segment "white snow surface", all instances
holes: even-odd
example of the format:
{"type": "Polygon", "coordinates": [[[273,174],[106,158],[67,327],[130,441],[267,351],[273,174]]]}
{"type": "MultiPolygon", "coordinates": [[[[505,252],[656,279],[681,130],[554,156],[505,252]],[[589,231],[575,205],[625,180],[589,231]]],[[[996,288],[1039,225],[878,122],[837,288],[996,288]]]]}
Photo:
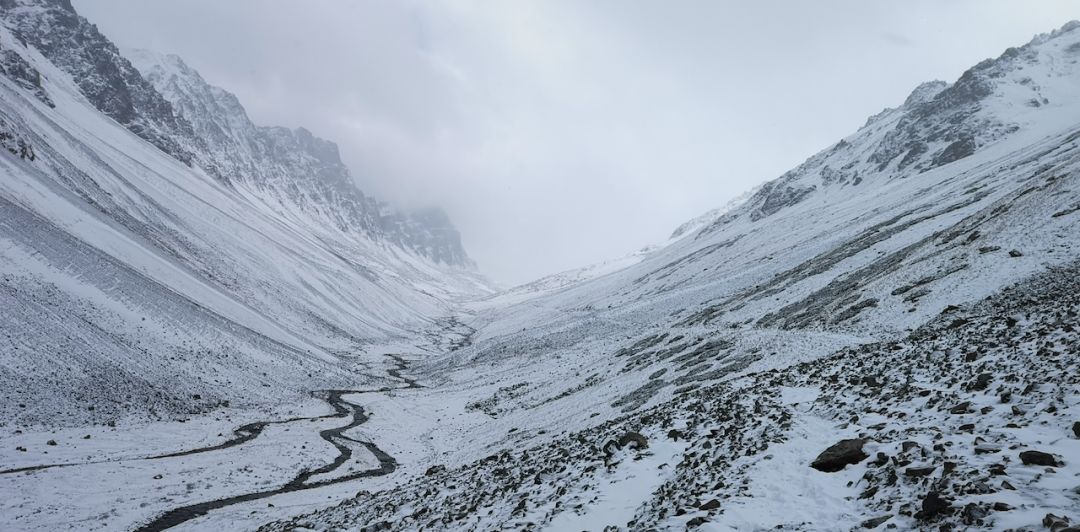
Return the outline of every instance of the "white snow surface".
{"type": "Polygon", "coordinates": [[[359,529],[382,521],[394,529],[496,530],[505,528],[588,529],[851,529],[884,513],[901,530],[933,525],[914,517],[931,480],[905,477],[891,485],[866,460],[831,474],[809,469],[808,462],[839,439],[865,437],[867,454],[887,453],[895,470],[956,460],[963,485],[981,491],[973,474],[1003,460],[1017,489],[957,495],[955,522],[966,504],[1012,504],[972,525],[998,529],[1036,526],[1047,512],[1075,512],[1080,449],[1064,428],[1077,407],[1073,330],[1043,284],[1012,301],[1006,289],[1042,273],[1066,270],[1080,258],[1080,24],[1072,24],[976,67],[954,84],[924,84],[903,105],[875,116],[860,130],[734,205],[692,222],[661,247],[620,260],[554,276],[488,299],[476,274],[315,221],[316,215],[258,187],[226,185],[200,169],[177,162],[93,109],[65,73],[0,29],[1,42],[40,70],[53,108],[7,77],[0,77],[0,126],[35,147],[35,160],[0,150],[0,298],[21,310],[2,319],[8,350],[0,367],[6,390],[0,449],[4,468],[76,464],[0,475],[1,525],[18,530],[130,530],[186,506],[275,489],[351,450],[343,465],[311,477],[321,481],[386,465],[368,442],[396,462],[378,475],[231,503],[176,524],[181,529],[359,529]],[[365,391],[344,396],[370,417],[334,439],[320,436],[351,418],[327,416],[327,389],[365,391]],[[166,458],[152,457],[225,442],[240,424],[274,420],[257,438],[227,449],[166,458]],[[104,385],[155,403],[166,415],[134,414],[93,394],[104,385]],[[1016,452],[1036,446],[1063,459],[1054,472],[1017,463],[1016,452]],[[969,361],[964,346],[998,337],[1005,338],[969,361]],[[967,381],[980,372],[992,372],[994,389],[974,390],[967,381]],[[100,366],[123,376],[112,383],[85,382],[100,366]],[[608,444],[639,432],[648,449],[608,444]],[[1052,383],[1023,392],[1029,374],[1052,383]],[[986,441],[1003,447],[987,454],[973,452],[986,441]],[[1006,315],[1018,322],[1005,332],[995,320],[1006,315]],[[948,413],[961,399],[971,403],[969,411],[948,413]],[[1017,414],[999,397],[1013,391],[1017,414]],[[870,483],[881,492],[859,499],[870,483]]]}

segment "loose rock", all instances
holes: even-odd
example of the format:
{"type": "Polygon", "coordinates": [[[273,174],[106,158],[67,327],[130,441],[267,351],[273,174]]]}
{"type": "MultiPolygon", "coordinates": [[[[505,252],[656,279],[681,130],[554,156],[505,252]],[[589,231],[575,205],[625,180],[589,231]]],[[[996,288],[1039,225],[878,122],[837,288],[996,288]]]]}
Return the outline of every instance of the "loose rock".
{"type": "Polygon", "coordinates": [[[848,465],[856,464],[869,457],[863,450],[866,439],[857,438],[843,440],[826,449],[811,463],[810,467],[825,472],[836,472],[842,470],[848,465]]]}

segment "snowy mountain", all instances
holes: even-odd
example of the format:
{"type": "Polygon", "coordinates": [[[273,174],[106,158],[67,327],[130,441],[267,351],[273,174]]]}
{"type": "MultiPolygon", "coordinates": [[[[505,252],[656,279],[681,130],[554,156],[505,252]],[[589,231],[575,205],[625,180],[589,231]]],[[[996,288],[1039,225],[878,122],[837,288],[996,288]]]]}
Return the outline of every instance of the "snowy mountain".
{"type": "Polygon", "coordinates": [[[153,417],[203,411],[222,403],[277,403],[308,395],[315,382],[344,384],[358,378],[350,358],[429,326],[459,299],[489,292],[488,283],[476,272],[448,218],[436,211],[407,215],[360,193],[338,157],[337,147],[302,130],[254,127],[235,98],[206,84],[190,68],[166,78],[143,75],[66,2],[20,0],[3,3],[0,43],[3,65],[0,134],[5,146],[0,187],[4,314],[0,320],[10,356],[0,373],[5,390],[5,421],[102,422],[137,413],[153,417]]]}
{"type": "Polygon", "coordinates": [[[124,54],[172,106],[178,116],[187,121],[203,145],[196,159],[212,168],[212,173],[268,203],[285,217],[294,209],[312,218],[311,223],[330,224],[343,231],[360,230],[368,236],[415,252],[435,262],[457,267],[476,268],[461,246],[460,236],[444,213],[435,209],[409,216],[364,195],[355,185],[334,144],[314,136],[304,129],[291,130],[279,127],[258,127],[252,123],[237,98],[223,89],[208,84],[178,56],[158,54],[144,50],[129,50],[124,54]]]}
{"type": "Polygon", "coordinates": [[[61,0],[0,0],[0,325],[1,425],[0,522],[12,530],[149,530],[642,530],[1067,529],[1080,519],[1080,326],[1080,246],[1080,23],[1075,22],[975,66],[953,83],[923,83],[901,105],[870,118],[864,127],[740,200],[684,224],[663,246],[595,266],[558,274],[492,297],[442,214],[399,214],[356,190],[333,145],[304,131],[254,126],[235,97],[211,85],[175,56],[119,51],[61,0]]]}
{"type": "Polygon", "coordinates": [[[621,270],[500,306],[474,302],[472,344],[410,369],[431,387],[426,394],[369,403],[414,419],[437,418],[441,453],[428,453],[408,442],[428,431],[375,422],[368,430],[397,431],[384,442],[392,455],[419,461],[410,479],[361,493],[334,507],[267,525],[264,530],[356,528],[379,522],[389,529],[684,530],[805,530],[978,528],[1031,530],[1077,518],[1080,445],[1076,305],[1072,294],[1080,252],[1080,23],[1073,23],[973,67],[954,83],[924,83],[900,106],[872,117],[863,128],[754,192],[744,203],[691,224],[683,237],[621,270]]]}

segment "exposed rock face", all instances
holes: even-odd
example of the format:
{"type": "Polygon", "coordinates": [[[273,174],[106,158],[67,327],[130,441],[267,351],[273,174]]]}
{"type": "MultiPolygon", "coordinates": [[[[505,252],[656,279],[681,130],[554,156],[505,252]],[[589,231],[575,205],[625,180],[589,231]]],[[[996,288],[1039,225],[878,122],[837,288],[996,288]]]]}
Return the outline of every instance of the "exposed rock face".
{"type": "Polygon", "coordinates": [[[0,305],[0,350],[5,353],[0,386],[20,399],[0,401],[0,416],[9,423],[100,424],[126,416],[160,420],[228,405],[281,403],[286,395],[306,400],[312,388],[345,388],[356,370],[337,357],[361,351],[377,339],[413,334],[446,313],[450,299],[490,292],[490,285],[475,271],[447,217],[436,210],[408,214],[368,197],[355,186],[334,145],[303,130],[253,126],[236,99],[187,70],[159,80],[169,99],[67,2],[59,0],[0,0],[0,305]]]}
{"type": "MultiPolygon", "coordinates": [[[[434,210],[408,215],[363,194],[356,186],[339,156],[337,146],[302,129],[254,126],[235,96],[209,84],[177,57],[143,53],[124,54],[64,0],[4,0],[0,13],[18,37],[40,51],[45,57],[72,76],[85,96],[96,108],[163,151],[186,164],[197,165],[224,182],[234,184],[239,181],[270,195],[273,203],[295,204],[309,215],[342,229],[351,229],[411,251],[437,263],[474,269],[461,243],[460,236],[444,213],[434,210]]],[[[28,84],[40,84],[36,72],[19,63],[16,55],[0,50],[0,70],[28,84]]]]}
{"type": "Polygon", "coordinates": [[[99,32],[95,26],[76,13],[68,0],[5,0],[0,6],[1,14],[17,37],[30,44],[56,65],[70,74],[86,97],[96,108],[167,153],[188,164],[193,161],[193,151],[199,148],[189,124],[175,115],[170,104],[158,93],[120,53],[116,46],[99,32]]]}
{"type": "MultiPolygon", "coordinates": [[[[1021,74],[1025,69],[1040,62],[1039,46],[1077,29],[1071,22],[1055,32],[1040,36],[1024,46],[1009,49],[996,59],[987,59],[968,70],[954,83],[935,81],[924,83],[915,88],[901,106],[885,110],[869,119],[860,130],[759,189],[748,201],[752,208],[749,215],[753,221],[763,220],[784,209],[800,203],[827,189],[850,186],[862,186],[910,177],[969,157],[979,148],[1016,132],[1021,126],[987,110],[988,104],[1000,86],[1015,85],[1018,93],[1027,93],[1025,105],[1036,109],[1049,103],[1049,97],[1038,83],[1021,74]]],[[[721,226],[731,214],[716,220],[721,226]]]]}
{"type": "Polygon", "coordinates": [[[755,221],[759,220],[777,212],[782,209],[798,203],[814,191],[816,187],[796,187],[782,184],[782,180],[765,185],[758,194],[762,205],[750,216],[755,221]]]}
{"type": "Polygon", "coordinates": [[[50,106],[55,106],[42,85],[41,73],[31,65],[19,54],[14,50],[5,48],[0,43],[0,74],[8,77],[24,88],[30,91],[41,101],[50,106]]]}

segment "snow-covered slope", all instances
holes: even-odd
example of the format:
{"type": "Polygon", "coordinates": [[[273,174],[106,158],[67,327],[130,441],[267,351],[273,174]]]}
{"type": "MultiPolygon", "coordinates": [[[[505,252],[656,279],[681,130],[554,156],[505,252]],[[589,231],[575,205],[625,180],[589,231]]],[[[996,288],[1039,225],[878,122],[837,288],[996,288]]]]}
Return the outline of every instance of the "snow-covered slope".
{"type": "MultiPolygon", "coordinates": [[[[405,216],[357,191],[334,146],[304,131],[253,127],[234,97],[205,85],[199,86],[218,100],[177,99],[179,112],[64,1],[6,1],[0,13],[0,46],[4,75],[0,77],[0,136],[6,149],[0,156],[0,278],[5,355],[0,375],[4,390],[3,420],[60,423],[109,420],[130,413],[178,413],[203,410],[223,402],[280,402],[313,389],[355,381],[355,361],[342,361],[379,344],[412,335],[447,313],[455,300],[488,292],[488,284],[473,268],[452,225],[439,213],[405,216]],[[229,103],[231,113],[217,112],[214,118],[230,121],[217,138],[207,132],[213,125],[182,105],[208,105],[229,103]]],[[[202,81],[190,70],[188,81],[202,81]]]]}
{"type": "Polygon", "coordinates": [[[137,70],[62,0],[0,0],[0,83],[0,301],[2,423],[18,428],[0,436],[0,526],[31,530],[190,529],[345,530],[669,530],[1033,528],[1080,519],[1077,326],[1080,210],[1080,22],[975,66],[955,82],[922,84],[902,105],[871,118],[864,127],[736,203],[687,223],[662,247],[622,260],[551,277],[499,297],[454,304],[483,291],[483,283],[435,230],[443,221],[386,220],[349,182],[333,149],[306,133],[254,126],[232,96],[208,84],[176,58],[137,54],[137,70]],[[142,424],[124,416],[141,410],[191,418],[142,424]]]}
{"type": "Polygon", "coordinates": [[[415,368],[432,389],[388,404],[417,418],[436,417],[443,454],[424,454],[402,440],[390,452],[417,459],[413,481],[358,496],[338,507],[265,527],[271,531],[297,526],[348,528],[383,522],[391,529],[615,529],[830,530],[882,526],[937,528],[944,524],[1003,528],[1038,525],[1047,512],[1075,515],[1079,434],[1072,433],[1080,401],[1075,384],[1077,332],[1073,297],[1080,246],[1080,23],[1072,23],[972,68],[954,83],[923,84],[899,107],[882,112],[853,134],[753,193],[744,203],[718,215],[629,267],[504,306],[475,305],[472,344],[415,368]],[[834,474],[809,466],[829,445],[854,437],[871,457],[834,474]],[[1047,472],[1017,454],[1028,449],[1046,452],[1065,465],[1047,472]]]}
{"type": "Polygon", "coordinates": [[[572,286],[625,269],[642,261],[651,253],[655,252],[660,246],[649,246],[624,256],[553,274],[507,289],[481,301],[476,301],[471,305],[474,309],[487,308],[500,308],[512,303],[533,299],[543,295],[547,295],[572,286]]]}
{"type": "Polygon", "coordinates": [[[307,130],[254,126],[236,96],[222,89],[211,85],[177,56],[160,54],[144,50],[127,50],[123,53],[143,75],[171,104],[177,115],[187,121],[204,145],[196,159],[211,168],[211,172],[243,192],[267,204],[276,214],[316,225],[330,225],[344,232],[362,232],[363,236],[409,250],[439,264],[466,269],[476,268],[461,246],[460,236],[442,211],[434,209],[410,215],[395,211],[392,207],[366,196],[356,187],[334,144],[314,136],[307,130]]]}
{"type": "Polygon", "coordinates": [[[624,256],[553,274],[507,289],[481,301],[475,301],[469,306],[473,309],[497,308],[518,302],[530,300],[543,295],[550,295],[560,290],[572,287],[597,278],[624,270],[641,262],[652,255],[660,254],[663,249],[688,236],[695,234],[705,227],[709,227],[726,214],[744,203],[759,191],[758,187],[731,200],[723,206],[709,211],[682,224],[674,230],[666,241],[645,247],[624,256]]]}

